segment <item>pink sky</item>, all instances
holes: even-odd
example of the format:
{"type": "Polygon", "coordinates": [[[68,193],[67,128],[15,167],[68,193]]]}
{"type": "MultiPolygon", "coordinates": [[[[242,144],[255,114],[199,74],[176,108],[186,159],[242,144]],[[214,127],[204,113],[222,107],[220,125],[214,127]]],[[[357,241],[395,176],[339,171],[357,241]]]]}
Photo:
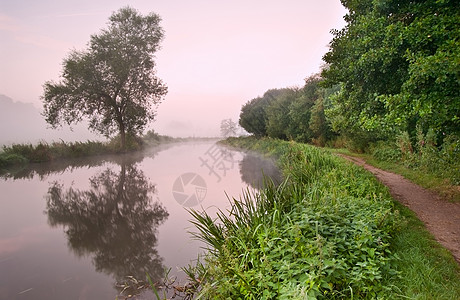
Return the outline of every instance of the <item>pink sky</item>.
{"type": "Polygon", "coordinates": [[[36,107],[41,108],[42,84],[48,80],[58,80],[63,59],[73,48],[83,50],[91,35],[105,28],[109,15],[127,4],[143,13],[155,12],[161,16],[165,35],[161,50],[157,54],[157,75],[168,85],[169,93],[159,107],[157,121],[150,126],[160,133],[176,136],[218,136],[220,121],[229,117],[237,122],[241,106],[249,100],[261,95],[268,89],[303,85],[304,78],[319,71],[322,56],[327,50],[327,45],[332,37],[329,30],[343,28],[345,10],[338,0],[291,0],[281,1],[263,0],[247,1],[235,0],[231,1],[203,0],[192,1],[166,0],[145,1],[93,0],[66,1],[44,0],[1,0],[0,5],[0,93],[19,101],[34,103],[36,107]]]}

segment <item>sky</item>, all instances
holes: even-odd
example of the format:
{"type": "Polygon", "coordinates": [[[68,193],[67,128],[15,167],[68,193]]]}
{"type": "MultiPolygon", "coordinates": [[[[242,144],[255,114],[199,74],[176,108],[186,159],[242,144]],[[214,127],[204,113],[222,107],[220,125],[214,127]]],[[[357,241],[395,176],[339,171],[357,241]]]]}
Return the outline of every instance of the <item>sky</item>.
{"type": "Polygon", "coordinates": [[[62,70],[62,62],[72,49],[84,50],[92,34],[96,34],[106,27],[110,14],[127,5],[144,14],[155,12],[162,18],[161,25],[165,32],[165,37],[156,55],[157,75],[168,87],[168,93],[158,108],[156,121],[148,127],[161,134],[181,137],[196,136],[219,136],[221,120],[230,118],[237,123],[242,104],[261,95],[269,89],[302,86],[305,78],[319,71],[322,64],[322,56],[328,51],[328,44],[332,38],[329,30],[342,28],[345,24],[343,17],[346,12],[339,0],[235,0],[231,1],[215,0],[136,0],[129,1],[111,0],[14,0],[0,0],[0,93],[17,101],[32,103],[38,108],[42,108],[41,98],[44,82],[51,80],[58,81],[62,70]]]}

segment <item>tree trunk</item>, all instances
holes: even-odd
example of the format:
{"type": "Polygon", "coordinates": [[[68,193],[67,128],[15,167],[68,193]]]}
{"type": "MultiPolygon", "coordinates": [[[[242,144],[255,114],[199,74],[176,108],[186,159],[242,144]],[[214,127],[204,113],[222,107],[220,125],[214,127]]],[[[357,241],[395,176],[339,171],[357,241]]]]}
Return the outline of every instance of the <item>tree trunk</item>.
{"type": "Polygon", "coordinates": [[[120,133],[121,145],[121,150],[124,152],[126,152],[126,134],[125,127],[123,122],[120,122],[119,125],[120,133]]]}

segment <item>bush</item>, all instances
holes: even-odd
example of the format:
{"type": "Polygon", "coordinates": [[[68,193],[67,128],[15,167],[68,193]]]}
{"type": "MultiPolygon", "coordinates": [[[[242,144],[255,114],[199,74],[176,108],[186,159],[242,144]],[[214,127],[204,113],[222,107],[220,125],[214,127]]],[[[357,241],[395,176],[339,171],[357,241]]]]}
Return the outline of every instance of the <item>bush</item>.
{"type": "Polygon", "coordinates": [[[371,149],[371,153],[374,158],[380,161],[394,163],[399,163],[406,167],[406,168],[429,174],[437,178],[446,179],[453,185],[460,185],[460,137],[453,135],[445,136],[440,147],[436,146],[436,136],[433,130],[428,130],[425,134],[417,127],[416,141],[412,144],[408,132],[403,132],[398,135],[394,144],[392,141],[381,141],[372,145],[371,149]]]}
{"type": "MultiPolygon", "coordinates": [[[[126,137],[125,144],[126,142],[126,151],[134,151],[141,150],[145,144],[142,138],[135,136],[127,134],[126,137]]],[[[113,138],[109,141],[108,148],[113,152],[120,152],[125,151],[120,148],[121,143],[121,139],[120,135],[118,135],[113,138]]]]}
{"type": "Polygon", "coordinates": [[[11,166],[14,165],[18,165],[27,163],[28,161],[25,157],[19,154],[11,153],[1,153],[0,156],[0,169],[6,168],[11,166]]]}
{"type": "Polygon", "coordinates": [[[63,142],[49,144],[41,142],[35,146],[28,144],[14,144],[10,146],[4,146],[1,156],[2,161],[0,164],[0,168],[4,168],[16,164],[21,164],[27,162],[32,162],[36,163],[49,161],[66,158],[72,158],[95,155],[113,153],[114,151],[109,148],[106,144],[99,142],[88,141],[86,142],[67,143],[63,142]]]}
{"type": "Polygon", "coordinates": [[[399,162],[402,158],[402,153],[400,149],[396,148],[396,146],[393,147],[383,142],[377,142],[374,146],[373,144],[372,156],[378,160],[382,161],[391,162],[399,162]]]}
{"type": "Polygon", "coordinates": [[[251,144],[249,149],[280,156],[279,160],[287,179],[279,186],[270,183],[258,192],[246,192],[241,199],[233,201],[230,215],[220,212],[215,220],[205,213],[191,211],[199,232],[195,235],[209,245],[210,251],[207,257],[205,274],[193,277],[202,279],[202,297],[208,299],[278,299],[375,298],[391,289],[383,284],[383,279],[397,275],[390,263],[394,258],[390,249],[391,235],[398,230],[399,218],[388,191],[370,174],[358,167],[348,164],[326,152],[310,146],[267,139],[260,140],[248,139],[231,139],[233,145],[251,144]]]}
{"type": "Polygon", "coordinates": [[[34,148],[32,144],[14,144],[10,146],[4,146],[3,148],[3,152],[7,154],[17,154],[27,158],[31,157],[34,150],[34,148]]]}

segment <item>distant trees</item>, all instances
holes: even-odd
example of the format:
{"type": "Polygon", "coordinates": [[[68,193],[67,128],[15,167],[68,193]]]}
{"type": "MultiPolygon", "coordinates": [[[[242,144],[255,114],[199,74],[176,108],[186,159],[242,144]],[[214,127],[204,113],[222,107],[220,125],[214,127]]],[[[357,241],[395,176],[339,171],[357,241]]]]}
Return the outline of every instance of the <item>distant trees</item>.
{"type": "Polygon", "coordinates": [[[420,139],[416,136],[434,133],[438,147],[446,140],[458,140],[460,131],[460,2],[451,0],[394,1],[390,0],[369,1],[361,0],[343,0],[342,4],[349,10],[345,18],[347,24],[342,30],[332,30],[334,37],[331,42],[329,51],[322,57],[326,64],[321,73],[307,78],[303,88],[274,90],[250,101],[243,106],[240,116],[240,125],[254,135],[296,140],[321,145],[340,135],[340,142],[356,150],[363,150],[379,141],[389,141],[393,144],[398,136],[408,135],[413,146],[420,139]]]}
{"type": "Polygon", "coordinates": [[[238,124],[231,119],[225,119],[221,121],[220,130],[221,134],[223,137],[227,137],[236,136],[238,133],[238,124]]]}
{"type": "Polygon", "coordinates": [[[299,97],[299,91],[295,88],[290,89],[279,89],[275,94],[273,89],[270,93],[272,97],[270,102],[267,106],[266,111],[266,134],[271,137],[276,138],[283,139],[287,139],[291,132],[292,124],[290,116],[290,112],[291,104],[299,97]]]}
{"type": "Polygon", "coordinates": [[[106,136],[110,136],[117,132],[120,136],[122,149],[126,148],[126,134],[136,135],[142,132],[148,122],[154,119],[156,111],[156,107],[167,92],[167,88],[160,79],[156,77],[154,56],[164,35],[163,30],[160,26],[160,17],[153,13],[143,16],[132,8],[126,7],[114,13],[109,20],[109,26],[96,35],[92,35],[87,49],[82,51],[73,50],[63,63],[62,80],[58,82],[49,81],[44,84],[44,95],[42,96],[46,121],[54,127],[81,121],[84,117],[89,118],[89,128],[106,136]]]}
{"type": "Polygon", "coordinates": [[[324,98],[330,89],[323,89],[319,84],[322,80],[318,74],[314,74],[306,79],[304,87],[300,88],[295,88],[273,89],[268,91],[261,97],[255,98],[244,105],[241,111],[239,124],[247,131],[257,136],[266,136],[283,139],[291,139],[303,142],[312,142],[323,146],[326,141],[332,134],[324,113],[324,98]]]}

